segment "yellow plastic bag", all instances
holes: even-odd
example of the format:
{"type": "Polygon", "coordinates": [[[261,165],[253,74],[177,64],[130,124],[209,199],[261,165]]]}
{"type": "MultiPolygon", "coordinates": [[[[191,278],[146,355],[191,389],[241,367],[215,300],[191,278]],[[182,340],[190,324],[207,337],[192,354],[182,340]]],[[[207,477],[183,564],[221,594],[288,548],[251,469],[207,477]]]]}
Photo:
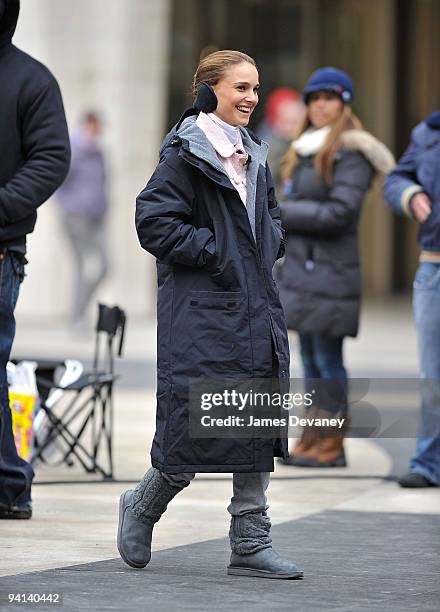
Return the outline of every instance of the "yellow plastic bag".
{"type": "Polygon", "coordinates": [[[13,433],[18,454],[25,460],[30,461],[33,451],[33,421],[35,410],[38,400],[38,394],[35,377],[35,370],[37,365],[35,362],[23,361],[16,365],[9,362],[7,368],[9,391],[9,399],[12,416],[13,433]]]}
{"type": "Polygon", "coordinates": [[[9,396],[12,415],[13,433],[18,454],[27,461],[30,461],[33,449],[33,420],[36,398],[33,396],[10,392],[9,396]]]}

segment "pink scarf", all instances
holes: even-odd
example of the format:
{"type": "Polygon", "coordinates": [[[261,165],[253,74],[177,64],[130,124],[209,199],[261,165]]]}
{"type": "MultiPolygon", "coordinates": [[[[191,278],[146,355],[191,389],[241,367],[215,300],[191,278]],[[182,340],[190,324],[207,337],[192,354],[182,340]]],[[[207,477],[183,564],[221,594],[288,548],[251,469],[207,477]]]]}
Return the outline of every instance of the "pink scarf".
{"type": "Polygon", "coordinates": [[[246,174],[248,155],[245,151],[240,133],[238,143],[234,146],[224,133],[221,127],[211,120],[207,114],[200,112],[195,124],[203,131],[210,142],[213,146],[220,161],[224,167],[232,184],[237,190],[244,205],[246,206],[247,188],[246,174]]]}

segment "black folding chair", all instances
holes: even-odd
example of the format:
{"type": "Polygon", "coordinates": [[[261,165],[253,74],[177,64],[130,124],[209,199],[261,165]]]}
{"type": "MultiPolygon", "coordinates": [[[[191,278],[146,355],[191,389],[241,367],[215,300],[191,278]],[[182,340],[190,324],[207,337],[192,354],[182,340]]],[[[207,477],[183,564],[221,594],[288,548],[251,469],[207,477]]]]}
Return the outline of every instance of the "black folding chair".
{"type": "Polygon", "coordinates": [[[113,428],[113,385],[117,377],[114,372],[114,341],[119,335],[118,357],[122,354],[126,317],[124,311],[117,306],[111,307],[98,303],[98,318],[96,326],[96,335],[95,350],[92,370],[84,372],[72,383],[65,385],[55,381],[57,371],[64,362],[39,362],[36,373],[37,385],[40,395],[41,409],[47,418],[43,437],[36,434],[35,449],[31,462],[41,461],[45,463],[54,464],[50,459],[56,447],[58,462],[72,466],[77,461],[87,473],[100,473],[104,479],[113,479],[113,454],[112,450],[113,428]]]}

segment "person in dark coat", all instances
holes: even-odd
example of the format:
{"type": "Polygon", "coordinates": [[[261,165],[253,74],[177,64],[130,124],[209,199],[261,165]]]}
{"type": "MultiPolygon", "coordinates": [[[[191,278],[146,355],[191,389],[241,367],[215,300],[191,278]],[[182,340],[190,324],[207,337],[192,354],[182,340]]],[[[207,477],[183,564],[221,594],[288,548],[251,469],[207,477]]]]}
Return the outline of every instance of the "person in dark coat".
{"type": "Polygon", "coordinates": [[[310,393],[320,378],[327,382],[319,384],[313,410],[342,414],[346,425],[337,431],[318,434],[306,427],[287,464],[315,467],[346,466],[343,444],[344,433],[347,428],[347,375],[343,359],[343,341],[346,336],[356,337],[358,329],[361,288],[358,229],[363,201],[376,170],[389,171],[394,164],[392,155],[384,145],[363,129],[350,107],[354,93],[353,82],[347,74],[335,68],[320,68],[312,74],[304,90],[304,99],[307,106],[307,116],[284,161],[285,196],[280,205],[283,224],[287,235],[286,255],[276,274],[288,328],[298,332],[306,386],[310,393]]]}
{"type": "Polygon", "coordinates": [[[69,138],[60,90],[54,77],[46,67],[14,46],[11,41],[19,14],[19,0],[0,0],[0,225],[0,518],[30,518],[32,513],[31,498],[32,467],[17,455],[12,432],[11,413],[9,406],[6,370],[15,333],[14,311],[18,296],[20,284],[23,279],[26,249],[26,235],[33,231],[37,216],[37,208],[47,200],[62,182],[68,171],[70,156],[69,138]]]}
{"type": "Polygon", "coordinates": [[[271,176],[266,163],[267,146],[245,129],[258,100],[258,73],[253,58],[236,51],[220,51],[209,55],[201,61],[194,78],[195,107],[188,111],[165,139],[157,168],[137,199],[136,226],[141,246],[157,258],[158,286],[158,308],[157,420],[151,455],[153,466],[134,490],[121,495],[118,546],[123,561],[134,567],[144,567],[150,561],[152,529],[171,499],[190,482],[196,472],[232,472],[234,493],[228,510],[232,516],[230,534],[232,553],[228,574],[294,579],[303,575],[293,563],[281,558],[272,550],[266,496],[274,456],[287,456],[287,438],[194,438],[189,435],[189,386],[191,380],[276,378],[288,384],[289,370],[289,351],[286,325],[272,274],[273,265],[283,252],[283,234],[271,176]]]}
{"type": "Polygon", "coordinates": [[[409,472],[399,479],[400,486],[410,488],[440,486],[440,109],[430,115],[413,130],[410,144],[395,168],[386,179],[384,187],[385,198],[397,215],[405,214],[420,224],[418,239],[420,250],[419,266],[414,280],[413,293],[413,308],[418,337],[421,376],[424,380],[421,387],[421,416],[415,456],[411,459],[409,472]]]}

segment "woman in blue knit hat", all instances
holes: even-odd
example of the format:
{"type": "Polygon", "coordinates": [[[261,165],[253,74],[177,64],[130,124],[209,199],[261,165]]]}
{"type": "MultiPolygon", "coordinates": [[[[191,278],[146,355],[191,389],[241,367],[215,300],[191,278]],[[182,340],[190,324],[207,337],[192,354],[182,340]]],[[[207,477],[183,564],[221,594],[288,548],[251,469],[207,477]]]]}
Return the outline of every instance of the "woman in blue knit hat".
{"type": "Polygon", "coordinates": [[[283,173],[285,199],[280,206],[287,239],[286,255],[278,271],[280,294],[289,328],[299,333],[301,355],[307,391],[316,390],[314,405],[309,410],[316,416],[341,416],[345,425],[334,430],[327,428],[317,433],[315,428],[305,430],[285,463],[313,467],[330,467],[347,465],[342,441],[347,430],[347,374],[343,358],[343,343],[345,336],[357,336],[361,289],[358,229],[363,201],[376,171],[388,172],[394,165],[393,157],[385,146],[365,130],[351,108],[355,86],[349,75],[333,67],[317,69],[310,77],[303,92],[308,114],[284,160],[283,173]]]}

